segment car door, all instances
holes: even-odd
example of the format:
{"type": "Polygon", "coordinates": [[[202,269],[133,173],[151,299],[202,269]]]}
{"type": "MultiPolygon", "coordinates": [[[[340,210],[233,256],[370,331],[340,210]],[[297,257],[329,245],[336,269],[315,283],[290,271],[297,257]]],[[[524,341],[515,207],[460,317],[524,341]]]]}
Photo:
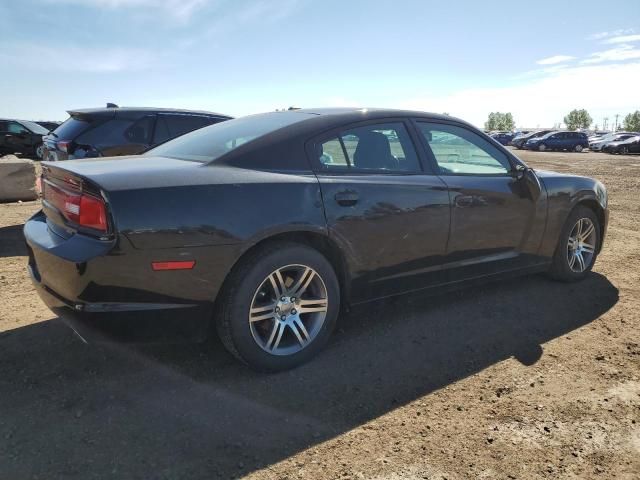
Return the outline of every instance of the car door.
{"type": "Polygon", "coordinates": [[[30,153],[32,144],[31,135],[32,137],[32,132],[19,122],[13,121],[7,121],[7,130],[4,135],[5,139],[5,146],[8,151],[12,153],[16,152],[25,153],[30,153]]]}
{"type": "Polygon", "coordinates": [[[395,118],[352,125],[329,132],[309,142],[308,149],[321,189],[329,235],[342,247],[351,277],[351,294],[353,302],[409,291],[442,282],[441,264],[445,254],[450,221],[449,200],[446,185],[432,172],[424,171],[414,143],[409,122],[395,118]]]}
{"type": "Polygon", "coordinates": [[[449,281],[455,281],[533,265],[543,262],[537,254],[544,230],[546,211],[546,199],[542,192],[542,186],[533,172],[517,167],[517,163],[502,149],[468,127],[460,124],[417,120],[416,125],[428,154],[444,183],[448,186],[451,204],[451,230],[448,243],[446,265],[449,270],[449,281]]]}

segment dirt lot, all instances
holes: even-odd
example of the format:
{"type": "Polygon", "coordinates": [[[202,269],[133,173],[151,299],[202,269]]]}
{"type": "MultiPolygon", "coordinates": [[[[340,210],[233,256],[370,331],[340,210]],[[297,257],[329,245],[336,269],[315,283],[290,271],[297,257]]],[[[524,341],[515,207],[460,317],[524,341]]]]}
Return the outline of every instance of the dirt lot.
{"type": "Polygon", "coordinates": [[[606,245],[593,273],[583,284],[557,284],[538,275],[431,298],[416,295],[360,308],[341,320],[341,327],[326,351],[313,362],[292,372],[267,376],[255,374],[235,363],[219,344],[158,346],[84,345],[40,304],[27,278],[19,225],[39,206],[35,203],[0,205],[0,479],[41,478],[205,479],[243,477],[266,479],[561,478],[640,478],[640,158],[590,154],[523,153],[532,166],[595,176],[609,187],[612,220],[606,245]]]}

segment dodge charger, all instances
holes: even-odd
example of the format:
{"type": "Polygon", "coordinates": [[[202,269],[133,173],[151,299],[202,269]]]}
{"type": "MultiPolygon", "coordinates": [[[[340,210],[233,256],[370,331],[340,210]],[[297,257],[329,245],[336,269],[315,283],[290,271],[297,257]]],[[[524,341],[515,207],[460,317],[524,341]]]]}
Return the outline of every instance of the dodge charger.
{"type": "Polygon", "coordinates": [[[348,306],[410,292],[428,292],[520,274],[544,272],[557,281],[579,281],[589,274],[601,249],[608,221],[606,188],[594,179],[531,169],[507,149],[471,125],[449,116],[408,111],[373,109],[311,109],[253,115],[209,126],[158,146],[142,156],[88,159],[42,164],[43,208],[25,224],[24,232],[29,249],[29,271],[42,300],[84,339],[113,330],[133,331],[150,326],[187,331],[198,339],[216,331],[229,352],[254,369],[271,372],[295,367],[316,355],[328,341],[340,312],[348,306]]]}

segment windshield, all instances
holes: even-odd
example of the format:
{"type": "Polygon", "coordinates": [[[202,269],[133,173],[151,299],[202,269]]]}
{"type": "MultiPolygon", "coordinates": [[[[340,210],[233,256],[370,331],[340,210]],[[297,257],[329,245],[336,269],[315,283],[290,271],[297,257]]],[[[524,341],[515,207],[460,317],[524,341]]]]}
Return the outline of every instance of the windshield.
{"type": "Polygon", "coordinates": [[[197,130],[172,140],[146,152],[146,156],[162,156],[200,162],[210,162],[246,143],[279,129],[304,120],[310,118],[310,114],[299,112],[275,112],[249,116],[223,122],[197,130]]]}
{"type": "Polygon", "coordinates": [[[28,121],[21,121],[22,124],[34,133],[39,134],[46,135],[49,131],[40,125],[34,122],[28,121]]]}

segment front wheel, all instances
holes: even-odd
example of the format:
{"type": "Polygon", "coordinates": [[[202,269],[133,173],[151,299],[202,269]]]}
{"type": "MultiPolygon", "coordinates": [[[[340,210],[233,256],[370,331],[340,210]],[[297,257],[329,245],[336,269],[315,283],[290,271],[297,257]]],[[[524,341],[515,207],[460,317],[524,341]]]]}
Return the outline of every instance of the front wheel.
{"type": "Polygon", "coordinates": [[[628,147],[624,146],[620,148],[620,153],[625,155],[629,153],[629,151],[628,147]]]}
{"type": "Polygon", "coordinates": [[[562,230],[549,272],[552,278],[562,281],[569,282],[581,280],[590,272],[595,262],[598,253],[601,240],[600,235],[600,223],[595,213],[587,207],[578,206],[570,214],[562,230]]]}
{"type": "Polygon", "coordinates": [[[583,151],[583,146],[581,145],[576,145],[574,149],[574,150],[576,150],[574,151],[579,153],[583,151]]]}
{"type": "Polygon", "coordinates": [[[547,148],[545,144],[540,144],[538,148],[539,151],[544,152],[546,149],[547,148]]]}
{"type": "Polygon", "coordinates": [[[42,143],[38,143],[40,144],[37,144],[34,150],[35,155],[38,160],[43,160],[44,148],[42,143]]]}
{"type": "Polygon", "coordinates": [[[319,251],[303,245],[292,243],[277,243],[258,250],[242,260],[227,280],[218,304],[216,323],[219,335],[224,345],[232,354],[255,370],[262,371],[280,371],[296,367],[315,356],[325,345],[335,326],[340,306],[340,291],[338,281],[332,265],[319,251]]]}

